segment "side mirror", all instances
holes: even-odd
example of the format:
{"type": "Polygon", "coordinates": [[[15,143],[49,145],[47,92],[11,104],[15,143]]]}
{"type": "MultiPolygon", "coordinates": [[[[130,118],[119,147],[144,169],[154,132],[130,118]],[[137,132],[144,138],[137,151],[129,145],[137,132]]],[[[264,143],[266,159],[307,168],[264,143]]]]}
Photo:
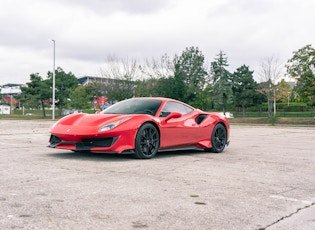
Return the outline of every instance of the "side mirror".
{"type": "Polygon", "coordinates": [[[166,124],[168,120],[175,118],[179,118],[183,115],[181,113],[177,112],[171,112],[167,117],[166,116],[164,120],[162,120],[162,124],[166,124]]]}

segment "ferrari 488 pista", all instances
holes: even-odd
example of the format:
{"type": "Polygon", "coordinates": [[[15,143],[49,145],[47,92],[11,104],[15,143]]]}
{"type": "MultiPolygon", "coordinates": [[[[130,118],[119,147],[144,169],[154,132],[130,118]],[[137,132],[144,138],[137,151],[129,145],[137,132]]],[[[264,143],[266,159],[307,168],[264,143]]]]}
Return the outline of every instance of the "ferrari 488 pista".
{"type": "Polygon", "coordinates": [[[228,119],[225,116],[218,113],[208,113],[192,107],[182,102],[173,99],[154,97],[146,97],[142,98],[132,98],[117,103],[107,108],[98,114],[91,114],[79,113],[67,115],[54,124],[50,130],[51,136],[49,142],[49,147],[59,149],[71,150],[77,152],[83,152],[87,151],[101,153],[133,154],[137,158],[148,159],[154,157],[159,151],[168,150],[174,150],[196,148],[217,153],[222,152],[229,143],[229,135],[230,131],[228,119]]]}

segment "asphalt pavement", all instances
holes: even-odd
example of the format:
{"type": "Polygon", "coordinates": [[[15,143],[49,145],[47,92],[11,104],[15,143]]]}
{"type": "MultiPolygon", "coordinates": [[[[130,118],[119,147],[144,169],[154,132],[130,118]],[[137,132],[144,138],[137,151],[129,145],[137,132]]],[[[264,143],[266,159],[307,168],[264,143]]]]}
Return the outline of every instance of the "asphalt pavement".
{"type": "Polygon", "coordinates": [[[54,122],[47,121],[0,120],[0,229],[146,229],[178,229],[182,230],[203,229],[292,229],[315,230],[315,127],[250,126],[231,124],[231,142],[224,152],[219,154],[194,151],[164,152],[149,160],[137,160],[127,155],[80,153],[47,148],[49,136],[48,129],[54,122]]]}

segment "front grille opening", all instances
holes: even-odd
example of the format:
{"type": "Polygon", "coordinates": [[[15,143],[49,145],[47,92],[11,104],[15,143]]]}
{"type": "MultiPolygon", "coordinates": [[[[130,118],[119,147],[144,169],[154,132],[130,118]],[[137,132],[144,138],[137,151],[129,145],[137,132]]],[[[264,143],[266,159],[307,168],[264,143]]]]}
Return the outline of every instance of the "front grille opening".
{"type": "Polygon", "coordinates": [[[115,142],[117,138],[115,137],[112,137],[108,138],[89,138],[83,139],[81,144],[86,147],[91,147],[89,148],[96,147],[109,147],[115,142]]]}
{"type": "Polygon", "coordinates": [[[51,135],[50,138],[49,142],[51,146],[52,145],[58,145],[61,141],[57,136],[53,135],[51,135]]]}

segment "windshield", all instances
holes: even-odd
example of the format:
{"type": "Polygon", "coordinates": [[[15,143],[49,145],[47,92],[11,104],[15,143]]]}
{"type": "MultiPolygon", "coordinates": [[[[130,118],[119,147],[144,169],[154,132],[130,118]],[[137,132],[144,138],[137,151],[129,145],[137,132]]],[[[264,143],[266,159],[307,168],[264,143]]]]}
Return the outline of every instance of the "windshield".
{"type": "Polygon", "coordinates": [[[140,98],[142,99],[136,98],[132,98],[134,99],[128,99],[117,103],[105,109],[105,110],[100,113],[103,114],[146,114],[155,115],[162,102],[161,100],[151,99],[146,99],[140,98]]]}

